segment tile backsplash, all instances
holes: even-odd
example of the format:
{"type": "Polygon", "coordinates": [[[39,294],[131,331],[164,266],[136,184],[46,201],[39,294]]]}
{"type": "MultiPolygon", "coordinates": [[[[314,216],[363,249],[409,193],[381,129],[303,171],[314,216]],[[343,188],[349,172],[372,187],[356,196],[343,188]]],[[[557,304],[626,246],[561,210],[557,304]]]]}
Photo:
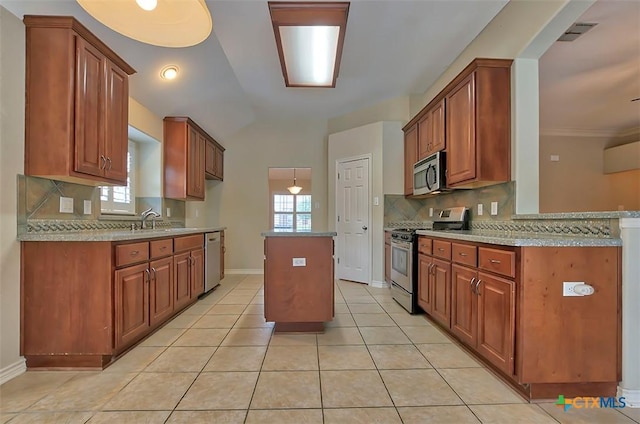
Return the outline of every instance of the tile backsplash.
{"type": "MultiPolygon", "coordinates": [[[[45,229],[47,221],[74,221],[73,229],[80,228],[108,229],[114,227],[104,222],[111,221],[126,221],[139,222],[139,216],[111,215],[101,215],[100,196],[100,187],[89,186],[29,176],[18,175],[17,180],[18,209],[17,214],[18,233],[25,233],[31,228],[30,223],[37,223],[36,227],[45,229]],[[71,213],[60,213],[60,201],[61,197],[73,198],[73,207],[71,213]],[[84,214],[84,201],[91,201],[91,214],[84,214]]],[[[169,226],[180,227],[185,225],[186,213],[185,201],[170,199],[165,199],[161,197],[136,197],[136,211],[138,215],[144,210],[150,207],[161,214],[164,225],[169,226]],[[171,218],[166,217],[166,209],[171,208],[171,218]]]]}
{"type": "Polygon", "coordinates": [[[457,190],[420,199],[407,198],[403,195],[384,195],[384,222],[386,227],[389,223],[408,222],[426,222],[434,220],[428,215],[431,207],[434,211],[434,215],[442,209],[460,206],[469,208],[471,221],[510,220],[515,211],[514,201],[515,191],[515,182],[510,182],[473,189],[457,190]],[[491,215],[491,202],[498,202],[498,215],[491,215]],[[477,204],[483,204],[483,215],[477,215],[477,204]]]}

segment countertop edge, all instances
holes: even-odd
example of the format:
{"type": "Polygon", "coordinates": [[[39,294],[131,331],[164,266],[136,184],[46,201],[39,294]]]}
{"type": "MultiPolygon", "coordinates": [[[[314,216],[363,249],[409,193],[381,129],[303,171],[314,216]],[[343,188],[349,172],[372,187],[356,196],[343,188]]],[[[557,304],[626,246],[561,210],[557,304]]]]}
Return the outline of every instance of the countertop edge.
{"type": "Polygon", "coordinates": [[[477,242],[498,245],[514,246],[523,247],[530,246],[549,247],[595,247],[622,246],[622,240],[619,238],[599,238],[577,237],[551,236],[540,235],[538,236],[526,235],[472,234],[468,231],[445,232],[441,231],[425,230],[417,230],[416,234],[455,240],[477,242]]]}
{"type": "Polygon", "coordinates": [[[106,242],[138,240],[173,237],[187,235],[224,231],[228,227],[222,226],[220,227],[207,227],[179,228],[152,230],[116,231],[87,231],[69,232],[47,233],[34,233],[18,234],[17,240],[23,242],[44,242],[49,241],[72,242],[106,242]]]}

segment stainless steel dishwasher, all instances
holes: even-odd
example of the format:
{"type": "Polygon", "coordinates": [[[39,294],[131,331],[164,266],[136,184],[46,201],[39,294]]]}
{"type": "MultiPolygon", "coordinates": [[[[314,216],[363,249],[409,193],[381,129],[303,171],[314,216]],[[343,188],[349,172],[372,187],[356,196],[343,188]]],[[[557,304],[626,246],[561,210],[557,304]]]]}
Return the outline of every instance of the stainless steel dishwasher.
{"type": "Polygon", "coordinates": [[[205,273],[204,294],[221,284],[220,283],[220,271],[221,239],[220,232],[205,233],[206,241],[205,247],[206,253],[205,273]]]}

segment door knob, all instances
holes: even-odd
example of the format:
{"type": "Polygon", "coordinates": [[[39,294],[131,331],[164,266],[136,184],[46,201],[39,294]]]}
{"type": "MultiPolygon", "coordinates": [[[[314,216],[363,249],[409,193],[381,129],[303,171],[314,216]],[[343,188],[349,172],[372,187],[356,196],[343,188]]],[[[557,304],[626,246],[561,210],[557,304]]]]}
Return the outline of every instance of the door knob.
{"type": "Polygon", "coordinates": [[[362,226],[362,228],[365,232],[368,228],[367,226],[362,226]]]}

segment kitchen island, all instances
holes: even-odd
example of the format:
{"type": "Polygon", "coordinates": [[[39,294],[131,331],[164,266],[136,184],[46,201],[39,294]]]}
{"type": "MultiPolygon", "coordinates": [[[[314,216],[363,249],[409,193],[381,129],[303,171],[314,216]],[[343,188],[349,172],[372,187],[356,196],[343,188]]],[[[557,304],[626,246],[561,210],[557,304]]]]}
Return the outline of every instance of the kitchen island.
{"type": "Polygon", "coordinates": [[[335,232],[286,232],[271,231],[262,233],[264,240],[264,282],[265,320],[271,322],[275,322],[275,332],[323,332],[324,322],[333,320],[334,314],[334,261],[333,257],[335,232]]]}

